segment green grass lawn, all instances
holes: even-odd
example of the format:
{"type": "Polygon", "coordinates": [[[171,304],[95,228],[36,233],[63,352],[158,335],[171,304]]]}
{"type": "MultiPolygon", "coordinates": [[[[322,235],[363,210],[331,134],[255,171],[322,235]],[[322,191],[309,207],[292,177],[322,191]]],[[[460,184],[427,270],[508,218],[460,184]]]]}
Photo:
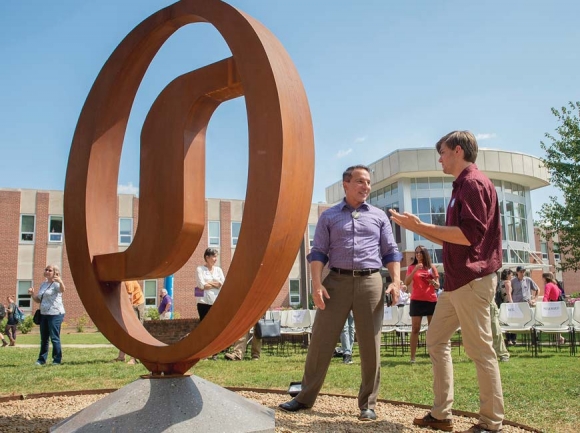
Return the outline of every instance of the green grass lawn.
{"type": "MultiPolygon", "coordinates": [[[[576,424],[577,403],[580,399],[580,357],[570,357],[567,347],[558,352],[554,347],[546,348],[535,358],[523,347],[510,348],[512,357],[509,363],[500,363],[506,408],[506,419],[550,432],[577,431],[576,424]]],[[[119,388],[147,373],[144,367],[110,362],[117,354],[116,348],[90,348],[84,349],[64,348],[63,365],[38,367],[34,365],[39,348],[16,348],[0,348],[0,395],[95,389],[119,388]]],[[[280,355],[270,354],[265,350],[260,361],[226,362],[221,355],[217,362],[203,360],[191,369],[192,373],[222,386],[277,389],[286,390],[290,381],[300,381],[305,361],[305,352],[280,355]]],[[[382,360],[382,377],[380,398],[428,405],[432,403],[432,374],[430,360],[419,347],[417,363],[411,366],[408,353],[393,355],[391,351],[385,351],[382,360]]],[[[455,377],[455,409],[477,413],[479,402],[478,388],[474,365],[461,349],[461,355],[455,347],[453,353],[455,377]]],[[[360,360],[355,350],[354,365],[343,365],[340,359],[333,359],[322,392],[356,396],[360,382],[360,360]]],[[[108,342],[100,333],[62,333],[63,344],[91,344],[108,342]]],[[[18,344],[37,344],[40,338],[36,335],[18,335],[18,344]]]]}

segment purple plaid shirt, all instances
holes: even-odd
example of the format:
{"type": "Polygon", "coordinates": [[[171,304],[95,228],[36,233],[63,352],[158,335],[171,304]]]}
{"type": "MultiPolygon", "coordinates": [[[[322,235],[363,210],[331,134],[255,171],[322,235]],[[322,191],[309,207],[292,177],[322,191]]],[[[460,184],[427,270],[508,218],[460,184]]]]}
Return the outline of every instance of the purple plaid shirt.
{"type": "Polygon", "coordinates": [[[399,251],[393,236],[391,224],[386,214],[381,210],[366,203],[362,204],[355,210],[344,200],[338,204],[328,209],[322,213],[317,224],[312,249],[307,258],[309,262],[319,261],[332,267],[344,269],[377,269],[388,263],[402,261],[402,255],[399,251]]]}

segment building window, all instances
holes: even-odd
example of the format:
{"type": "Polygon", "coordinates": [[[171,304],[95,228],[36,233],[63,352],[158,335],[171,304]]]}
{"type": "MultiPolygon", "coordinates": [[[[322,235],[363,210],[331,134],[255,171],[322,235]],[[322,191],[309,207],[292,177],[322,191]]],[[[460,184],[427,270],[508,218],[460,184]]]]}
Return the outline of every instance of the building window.
{"type": "Polygon", "coordinates": [[[144,280],[144,285],[145,307],[153,307],[157,306],[157,280],[144,280]]]}
{"type": "Polygon", "coordinates": [[[32,303],[31,296],[28,292],[28,290],[32,285],[32,280],[17,280],[17,298],[15,301],[17,305],[21,308],[25,310],[32,310],[32,303]]]}
{"type": "Polygon", "coordinates": [[[35,215],[21,215],[20,236],[20,242],[34,242],[35,226],[35,215]]]}
{"type": "Polygon", "coordinates": [[[63,230],[63,216],[49,216],[49,242],[62,242],[63,230]]]}
{"type": "Polygon", "coordinates": [[[316,224],[308,224],[308,231],[309,247],[312,248],[313,246],[314,236],[315,234],[316,224]]]}
{"type": "Polygon", "coordinates": [[[542,259],[544,260],[548,260],[548,246],[547,242],[543,241],[541,242],[540,243],[540,247],[542,255],[542,259]]]}
{"type": "Polygon", "coordinates": [[[231,244],[234,248],[237,244],[239,236],[241,226],[241,222],[232,222],[231,225],[231,231],[232,242],[231,244]]]}
{"type": "Polygon", "coordinates": [[[396,243],[399,244],[401,243],[401,228],[399,225],[392,221],[391,215],[388,209],[392,209],[399,213],[399,203],[395,202],[385,208],[384,210],[391,223],[392,230],[395,240],[396,243]]]}
{"type": "Polygon", "coordinates": [[[290,305],[299,305],[300,303],[300,280],[298,279],[292,279],[288,282],[290,283],[289,296],[290,305]]]}
{"type": "MultiPolygon", "coordinates": [[[[428,224],[445,225],[446,211],[446,205],[444,197],[425,197],[423,198],[412,198],[412,213],[418,216],[421,221],[428,224]]],[[[414,234],[414,241],[424,240],[425,238],[415,233],[414,234]]],[[[418,187],[421,184],[417,183],[418,187]]]]}
{"type": "Polygon", "coordinates": [[[220,222],[218,221],[208,221],[208,245],[211,247],[219,247],[220,245],[220,222]]]}
{"type": "Polygon", "coordinates": [[[133,218],[119,218],[119,245],[128,245],[132,242],[133,230],[133,218]]]}
{"type": "Polygon", "coordinates": [[[503,227],[507,233],[507,239],[511,241],[524,242],[529,242],[527,227],[526,208],[524,204],[519,203],[515,203],[511,201],[505,201],[506,208],[505,211],[505,222],[507,222],[507,227],[503,227]]]}

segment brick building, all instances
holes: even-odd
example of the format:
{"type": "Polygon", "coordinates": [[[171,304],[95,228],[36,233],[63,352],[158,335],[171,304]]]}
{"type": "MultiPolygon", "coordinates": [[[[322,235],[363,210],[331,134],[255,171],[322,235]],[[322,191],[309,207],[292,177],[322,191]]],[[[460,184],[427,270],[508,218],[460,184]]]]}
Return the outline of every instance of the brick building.
{"type": "MultiPolygon", "coordinates": [[[[1,299],[5,300],[7,295],[16,295],[17,303],[26,314],[36,310],[27,292],[30,286],[38,288],[44,279],[43,270],[47,264],[55,264],[61,268],[62,277],[67,287],[64,301],[66,312],[65,321],[73,322],[85,313],[70,272],[64,238],[63,191],[0,189],[0,212],[5,222],[0,228],[0,238],[3,247],[0,253],[0,276],[2,283],[0,290],[1,299]]],[[[224,271],[226,277],[234,254],[241,224],[244,204],[243,200],[206,199],[206,229],[201,241],[191,258],[174,276],[173,286],[174,310],[183,318],[197,317],[196,302],[194,295],[196,267],[203,264],[203,252],[208,247],[215,247],[220,251],[218,264],[224,271]]],[[[312,204],[309,217],[309,223],[304,235],[305,247],[298,255],[291,271],[272,306],[273,308],[303,305],[307,300],[307,289],[310,285],[309,268],[300,265],[301,259],[309,252],[310,244],[318,217],[327,205],[312,204]]],[[[139,197],[123,194],[118,196],[118,250],[122,251],[130,245],[138,224],[139,197]]],[[[157,307],[159,289],[164,287],[164,279],[140,281],[146,297],[146,306],[157,307]]]]}

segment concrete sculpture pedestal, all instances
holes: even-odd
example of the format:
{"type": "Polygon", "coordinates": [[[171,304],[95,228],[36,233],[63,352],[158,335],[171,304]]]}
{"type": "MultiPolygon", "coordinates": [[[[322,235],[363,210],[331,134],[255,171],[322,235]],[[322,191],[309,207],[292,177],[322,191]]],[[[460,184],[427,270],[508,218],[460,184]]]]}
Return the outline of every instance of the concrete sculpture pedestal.
{"type": "Polygon", "coordinates": [[[275,432],[274,411],[242,397],[232,392],[196,376],[182,376],[173,378],[151,379],[139,379],[96,402],[90,406],[50,428],[49,432],[64,433],[80,432],[84,433],[123,432],[169,432],[173,433],[188,432],[275,432]]]}

